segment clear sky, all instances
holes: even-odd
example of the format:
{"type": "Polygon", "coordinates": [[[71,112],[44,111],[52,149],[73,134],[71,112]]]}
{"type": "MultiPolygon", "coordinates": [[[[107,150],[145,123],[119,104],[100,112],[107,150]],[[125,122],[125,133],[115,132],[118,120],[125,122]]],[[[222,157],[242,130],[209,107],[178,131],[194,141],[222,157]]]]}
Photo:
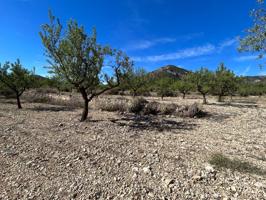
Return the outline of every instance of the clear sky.
{"type": "Polygon", "coordinates": [[[46,69],[42,67],[47,65],[43,47],[39,36],[40,26],[48,21],[48,9],[52,10],[54,15],[60,18],[63,25],[71,18],[76,20],[85,27],[87,32],[91,32],[92,27],[96,27],[98,34],[98,41],[103,44],[107,44],[125,51],[135,62],[136,66],[144,67],[148,72],[166,64],[173,64],[189,70],[196,70],[203,66],[213,70],[222,61],[238,75],[259,75],[266,74],[266,68],[260,69],[259,65],[260,61],[256,60],[255,55],[248,53],[238,53],[238,36],[243,36],[246,29],[252,25],[252,20],[249,16],[249,11],[257,6],[255,0],[0,0],[0,63],[7,61],[14,61],[19,58],[24,66],[30,69],[36,66],[36,74],[47,75],[46,69]]]}

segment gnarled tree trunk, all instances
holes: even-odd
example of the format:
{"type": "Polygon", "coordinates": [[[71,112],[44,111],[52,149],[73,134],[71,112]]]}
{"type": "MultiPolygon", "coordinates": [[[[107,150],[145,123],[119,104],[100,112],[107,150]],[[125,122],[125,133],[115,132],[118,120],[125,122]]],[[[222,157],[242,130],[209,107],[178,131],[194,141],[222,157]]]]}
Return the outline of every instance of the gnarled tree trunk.
{"type": "Polygon", "coordinates": [[[22,109],[21,103],[20,100],[20,96],[17,92],[16,97],[18,109],[22,109]]]}
{"type": "Polygon", "coordinates": [[[79,89],[84,101],[84,105],[81,119],[79,120],[82,122],[86,120],[88,116],[88,112],[89,106],[88,108],[89,101],[86,90],[85,88],[81,88],[79,89]]]}
{"type": "Polygon", "coordinates": [[[203,96],[203,104],[207,104],[206,94],[202,94],[203,96]]]}
{"type": "Polygon", "coordinates": [[[222,95],[218,95],[218,102],[222,102],[222,95]]]}

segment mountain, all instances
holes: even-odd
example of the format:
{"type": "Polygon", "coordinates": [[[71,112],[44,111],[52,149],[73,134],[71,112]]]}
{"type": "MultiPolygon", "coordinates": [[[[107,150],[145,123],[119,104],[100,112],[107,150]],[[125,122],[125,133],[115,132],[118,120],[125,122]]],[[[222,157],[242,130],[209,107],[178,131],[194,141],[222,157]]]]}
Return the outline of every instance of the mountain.
{"type": "Polygon", "coordinates": [[[245,76],[244,78],[249,82],[255,83],[262,82],[266,82],[266,76],[245,76]]]}
{"type": "Polygon", "coordinates": [[[179,79],[181,78],[185,75],[192,72],[185,69],[172,65],[165,65],[167,66],[160,67],[160,68],[149,73],[149,76],[153,78],[170,78],[179,79]]]}

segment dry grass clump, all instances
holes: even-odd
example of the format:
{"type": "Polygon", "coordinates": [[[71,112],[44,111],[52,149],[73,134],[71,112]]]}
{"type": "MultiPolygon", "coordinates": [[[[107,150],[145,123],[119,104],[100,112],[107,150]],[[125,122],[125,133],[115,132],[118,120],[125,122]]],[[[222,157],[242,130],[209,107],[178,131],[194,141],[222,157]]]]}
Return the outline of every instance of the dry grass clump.
{"type": "Polygon", "coordinates": [[[150,102],[146,104],[143,110],[143,114],[146,115],[156,115],[160,113],[160,103],[153,101],[154,102],[150,102]]]}
{"type": "Polygon", "coordinates": [[[172,103],[170,104],[160,104],[160,113],[166,115],[170,115],[175,114],[178,106],[176,104],[172,103]]]}
{"type": "Polygon", "coordinates": [[[242,161],[238,159],[231,159],[221,154],[214,154],[209,161],[210,164],[214,165],[218,168],[232,169],[230,170],[235,171],[250,173],[261,175],[266,175],[266,171],[258,168],[259,167],[254,166],[251,164],[247,162],[242,161]]]}
{"type": "Polygon", "coordinates": [[[50,88],[46,87],[44,88],[39,88],[35,89],[36,94],[37,93],[48,94],[50,93],[51,94],[58,94],[59,93],[57,89],[53,88],[50,88]]]}
{"type": "Polygon", "coordinates": [[[83,102],[79,98],[67,96],[63,96],[51,94],[41,91],[34,91],[36,92],[31,92],[26,95],[23,96],[23,99],[30,103],[44,103],[54,105],[65,106],[75,108],[79,108],[83,107],[83,102]]]}
{"type": "Polygon", "coordinates": [[[114,112],[126,112],[128,109],[128,101],[126,99],[122,98],[112,99],[107,98],[99,100],[96,104],[96,108],[99,109],[103,111],[114,112]]]}
{"type": "Polygon", "coordinates": [[[45,93],[39,92],[35,92],[37,93],[30,93],[26,95],[23,96],[23,99],[30,103],[48,103],[48,104],[52,102],[52,98],[45,93]]]}
{"type": "Polygon", "coordinates": [[[148,102],[146,99],[142,98],[133,98],[135,99],[131,100],[128,111],[136,114],[140,114],[143,110],[145,106],[148,102]]]}
{"type": "Polygon", "coordinates": [[[177,114],[178,116],[183,117],[188,117],[192,118],[197,117],[201,117],[205,115],[205,114],[202,110],[197,103],[193,103],[195,104],[183,106],[178,109],[177,114]]]}
{"type": "Polygon", "coordinates": [[[175,114],[177,107],[177,105],[175,104],[163,104],[155,101],[149,102],[143,98],[132,99],[130,106],[129,111],[136,114],[151,115],[156,115],[160,114],[165,115],[175,114]]]}

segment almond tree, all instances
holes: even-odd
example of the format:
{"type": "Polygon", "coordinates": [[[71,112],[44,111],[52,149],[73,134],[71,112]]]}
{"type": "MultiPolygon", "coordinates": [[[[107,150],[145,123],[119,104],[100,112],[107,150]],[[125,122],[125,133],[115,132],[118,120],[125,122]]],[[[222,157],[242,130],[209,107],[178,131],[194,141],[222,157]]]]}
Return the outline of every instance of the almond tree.
{"type": "Polygon", "coordinates": [[[193,74],[191,74],[191,81],[195,87],[198,92],[203,96],[203,104],[207,104],[207,102],[206,95],[211,92],[212,86],[214,79],[213,73],[206,68],[202,68],[198,71],[197,71],[193,74]]]}
{"type": "Polygon", "coordinates": [[[233,72],[226,68],[227,67],[223,64],[225,63],[221,63],[217,69],[214,76],[214,81],[213,85],[212,90],[214,94],[218,95],[218,102],[220,102],[222,101],[222,97],[228,95],[232,95],[237,89],[237,84],[235,76],[233,72]]]}
{"type": "Polygon", "coordinates": [[[173,85],[173,89],[176,90],[176,89],[182,94],[182,98],[185,99],[187,93],[188,94],[193,88],[193,86],[188,76],[190,76],[188,75],[186,76],[185,76],[180,80],[176,81],[173,85]]]}
{"type": "Polygon", "coordinates": [[[157,80],[156,81],[155,86],[154,86],[158,94],[158,96],[159,94],[161,98],[163,101],[163,98],[167,96],[172,95],[172,90],[171,86],[172,86],[174,81],[172,80],[174,79],[168,78],[161,78],[157,80]]]}
{"type": "Polygon", "coordinates": [[[144,90],[148,81],[148,77],[146,71],[142,68],[137,68],[135,69],[134,69],[130,72],[125,85],[126,85],[125,87],[130,90],[133,96],[134,97],[138,95],[139,91],[144,90]]]}
{"type": "Polygon", "coordinates": [[[260,7],[256,9],[251,12],[251,16],[253,17],[253,23],[254,23],[253,27],[249,28],[247,31],[247,36],[244,38],[240,40],[240,46],[239,50],[241,51],[245,51],[258,52],[259,54],[259,58],[261,58],[265,55],[266,51],[266,13],[265,4],[264,0],[257,0],[258,3],[260,7]]]}
{"type": "Polygon", "coordinates": [[[54,17],[51,12],[49,12],[50,24],[43,24],[40,34],[51,68],[51,72],[61,77],[66,80],[76,88],[80,93],[84,101],[84,107],[81,119],[80,121],[86,121],[88,114],[88,104],[93,98],[102,94],[106,91],[119,86],[120,82],[127,73],[132,68],[132,63],[128,57],[123,52],[111,49],[112,48],[104,47],[97,43],[95,28],[90,36],[86,34],[83,26],[79,26],[76,21],[70,20],[64,33],[62,33],[63,28],[59,20],[54,17]],[[105,66],[112,70],[112,72],[106,73],[104,71],[105,66]],[[103,83],[107,86],[99,90],[100,83],[103,83]]]}
{"type": "Polygon", "coordinates": [[[23,68],[21,64],[19,59],[17,59],[17,61],[13,63],[7,62],[2,66],[0,64],[0,82],[6,87],[13,91],[16,96],[17,103],[18,109],[22,108],[20,100],[20,97],[24,92],[27,89],[33,84],[33,77],[32,75],[27,69],[23,68]]]}

